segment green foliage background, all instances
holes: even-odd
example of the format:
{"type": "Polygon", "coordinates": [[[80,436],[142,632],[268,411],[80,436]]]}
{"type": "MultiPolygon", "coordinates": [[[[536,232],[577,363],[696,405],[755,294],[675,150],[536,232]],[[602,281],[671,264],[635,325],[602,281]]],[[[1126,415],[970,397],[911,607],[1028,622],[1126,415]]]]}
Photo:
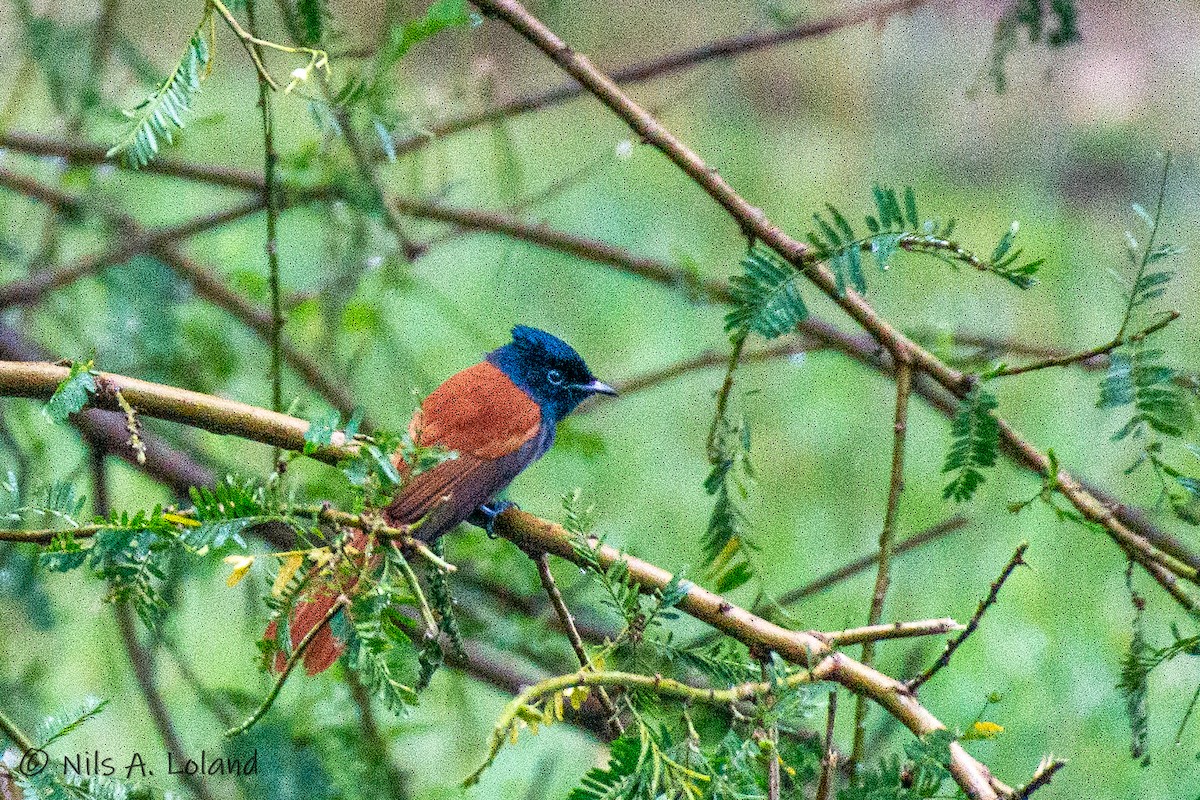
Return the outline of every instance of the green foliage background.
{"type": "MultiPolygon", "coordinates": [[[[802,233],[826,202],[867,214],[870,184],[915,186],[926,212],[959,217],[961,239],[989,243],[1016,218],[1026,252],[1047,260],[1032,291],[900,255],[891,274],[872,279],[869,297],[885,317],[936,344],[961,331],[1077,350],[1107,341],[1119,326],[1124,299],[1107,270],[1127,271],[1122,248],[1130,201],[1152,202],[1162,149],[1177,153],[1165,213],[1171,241],[1195,243],[1200,66],[1190,57],[1200,15],[1193,3],[1081,4],[1082,46],[1010,59],[1007,92],[995,95],[985,76],[992,31],[973,7],[931,9],[687,72],[633,91],[785,230],[802,233]]],[[[897,561],[885,618],[968,617],[1017,543],[1028,538],[1031,569],[1017,572],[981,629],[920,696],[949,725],[969,726],[989,692],[1004,696],[987,714],[1007,732],[970,748],[1010,784],[1023,783],[1046,751],[1072,760],[1042,797],[1181,798],[1200,794],[1197,722],[1177,747],[1171,741],[1198,677],[1194,658],[1167,664],[1150,679],[1149,766],[1131,758],[1125,702],[1116,689],[1133,619],[1120,552],[1104,537],[1062,522],[1040,504],[1012,516],[1005,507],[1038,491],[1037,481],[1001,460],[969,506],[967,528],[897,561]]],[[[490,235],[453,235],[409,266],[396,259],[375,222],[366,247],[338,260],[329,245],[340,209],[316,205],[284,212],[279,234],[284,286],[320,295],[291,310],[285,334],[344,382],[379,424],[402,428],[419,396],[502,341],[515,322],[545,327],[572,342],[602,379],[621,380],[727,344],[722,309],[593,265],[490,235]]],[[[386,186],[406,195],[433,195],[459,206],[500,206],[532,195],[586,165],[586,175],[527,211],[529,217],[724,278],[736,271],[746,245],[729,219],[658,154],[641,146],[622,156],[631,133],[587,98],[445,140],[382,170],[386,186]]],[[[742,367],[733,402],[752,425],[757,482],[748,508],[765,588],[779,594],[875,548],[883,513],[890,455],[892,384],[832,352],[742,367]]],[[[569,435],[509,493],[533,514],[561,517],[560,497],[578,485],[598,510],[597,532],[672,571],[699,564],[710,509],[705,444],[720,367],[691,373],[569,421],[569,435]]],[[[98,367],[266,405],[270,401],[266,346],[152,260],[138,258],[4,317],[59,356],[94,358],[98,367]]],[[[71,748],[156,753],[162,750],[123,657],[101,586],[78,575],[40,574],[38,587],[17,585],[19,547],[0,544],[0,694],[24,723],[93,694],[111,704],[71,738],[71,748]]],[[[1101,375],[1068,368],[989,383],[1003,414],[1068,468],[1136,503],[1153,505],[1158,488],[1142,474],[1124,476],[1133,448],[1108,439],[1126,419],[1095,408],[1101,375]]],[[[394,72],[398,109],[417,122],[560,82],[551,66],[499,24],[450,29],[409,52],[394,72]]],[[[598,64],[617,64],[772,23],[764,3],[549,3],[536,11],[598,64]]],[[[379,712],[417,798],[458,797],[457,783],[482,759],[494,717],[507,698],[446,668],[407,718],[379,712]]],[[[220,783],[233,797],[317,797],[356,756],[329,756],[327,730],[354,721],[345,685],[328,677],[291,681],[256,737],[266,775],[259,785],[220,783]]],[[[267,690],[253,650],[266,616],[251,590],[227,589],[220,571],[202,567],[177,588],[168,632],[206,685],[260,697],[267,690]]],[[[262,148],[254,76],[235,40],[219,34],[215,68],[171,157],[259,170],[262,148]]],[[[607,755],[580,733],[559,725],[506,750],[471,797],[560,798],[607,755]]],[[[233,204],[235,194],[167,178],[100,169],[88,196],[160,226],[233,204]]],[[[955,512],[941,494],[950,422],[918,402],[911,410],[907,480],[898,530],[906,536],[955,512]]],[[[24,73],[20,26],[9,16],[0,21],[0,125],[25,131],[62,131],[49,85],[24,73]]],[[[28,448],[39,481],[85,479],[85,457],[71,429],[51,427],[33,403],[0,400],[4,421],[28,448]]],[[[262,215],[196,237],[185,249],[265,303],[262,215]]],[[[160,72],[170,69],[194,29],[198,3],[134,3],[123,6],[118,27],[160,72]]],[[[468,530],[449,538],[446,554],[536,596],[537,572],[511,545],[468,530]]],[[[1196,271],[1188,255],[1161,303],[1186,314],[1158,340],[1178,370],[1195,371],[1200,361],[1196,271]]],[[[0,279],[22,278],[46,209],[4,192],[0,197],[0,279]]],[[[831,631],[865,622],[872,576],[864,574],[798,606],[796,624],[831,631]]],[[[171,659],[160,657],[156,677],[188,743],[218,750],[223,726],[202,708],[171,659]]],[[[268,471],[268,448],[152,424],[198,450],[222,471],[268,471]]],[[[276,98],[278,148],[287,161],[319,140],[302,99],[276,98]]],[[[159,488],[112,459],[114,508],[139,509],[170,499],[159,488]]],[[[940,651],[935,640],[881,645],[882,670],[912,675],[940,651]]],[[[335,3],[347,44],[374,38],[383,24],[377,3],[335,3]]],[[[498,617],[492,631],[498,645],[569,655],[566,644],[498,617]]],[[[312,496],[337,498],[344,488],[326,467],[298,462],[288,477],[312,496]]],[[[1156,588],[1146,584],[1148,637],[1166,645],[1173,612],[1156,588]]],[[[128,107],[147,94],[119,67],[97,89],[108,103],[128,107]]],[[[103,232],[85,224],[62,239],[63,263],[101,246],[103,232]]],[[[62,164],[5,153],[3,163],[52,179],[62,164]]],[[[113,142],[119,123],[96,115],[84,122],[89,139],[113,142]]],[[[870,725],[897,748],[909,738],[874,711],[870,725]]],[[[312,412],[323,407],[290,375],[284,392],[312,412]]],[[[845,323],[831,304],[806,290],[811,314],[845,323]]],[[[94,11],[68,4],[55,18],[82,25],[94,11]]],[[[422,240],[443,228],[409,221],[409,235],[422,240]]],[[[1162,515],[1163,522],[1195,545],[1197,531],[1162,515]]],[[[396,20],[416,18],[423,8],[397,2],[396,20]]],[[[85,186],[84,170],[66,170],[66,188],[85,186]]],[[[573,603],[594,606],[595,595],[581,588],[573,603]]],[[[849,742],[849,714],[842,714],[839,741],[849,742]]],[[[732,595],[751,603],[752,583],[732,595]]],[[[832,11],[786,4],[786,12],[832,11]]]]}

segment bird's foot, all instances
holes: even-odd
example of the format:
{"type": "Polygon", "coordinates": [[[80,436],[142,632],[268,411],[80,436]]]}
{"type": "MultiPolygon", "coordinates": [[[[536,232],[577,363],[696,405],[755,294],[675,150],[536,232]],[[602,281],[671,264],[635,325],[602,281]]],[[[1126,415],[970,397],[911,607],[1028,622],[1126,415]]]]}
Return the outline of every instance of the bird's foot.
{"type": "Polygon", "coordinates": [[[514,503],[507,500],[499,500],[479,506],[467,520],[471,524],[484,528],[489,538],[497,538],[494,529],[496,519],[503,513],[511,508],[520,508],[514,503]]]}

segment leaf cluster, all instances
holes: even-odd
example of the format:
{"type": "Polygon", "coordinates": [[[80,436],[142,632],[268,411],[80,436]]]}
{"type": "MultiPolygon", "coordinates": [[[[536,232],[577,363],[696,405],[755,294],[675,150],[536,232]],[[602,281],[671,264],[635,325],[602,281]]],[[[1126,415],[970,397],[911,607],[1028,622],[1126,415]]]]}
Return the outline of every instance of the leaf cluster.
{"type": "Polygon", "coordinates": [[[128,121],[119,138],[105,155],[110,158],[115,157],[128,167],[135,169],[145,166],[157,156],[161,146],[171,144],[176,136],[183,128],[204,80],[210,72],[213,46],[212,7],[206,4],[204,16],[194,31],[181,58],[172,71],[145,100],[124,113],[128,121]]]}
{"type": "Polygon", "coordinates": [[[724,593],[742,586],[755,575],[749,553],[757,548],[751,537],[752,531],[745,505],[755,474],[749,455],[751,442],[749,426],[741,416],[732,420],[726,415],[717,420],[711,457],[712,468],[704,484],[705,491],[715,498],[713,510],[702,542],[703,556],[708,565],[709,576],[715,580],[715,591],[724,593]]]}
{"type": "Polygon", "coordinates": [[[960,403],[951,425],[952,442],[943,466],[943,473],[955,473],[943,491],[943,498],[963,502],[970,499],[986,479],[984,470],[994,466],[999,450],[999,424],[993,413],[998,404],[996,398],[984,389],[982,383],[977,383],[960,403]]]}
{"type": "Polygon", "coordinates": [[[893,264],[895,254],[901,250],[928,256],[955,268],[965,266],[995,275],[1024,290],[1037,283],[1033,277],[1045,260],[1024,261],[1021,257],[1024,251],[1013,248],[1019,227],[1015,222],[1000,237],[989,258],[985,259],[969,251],[952,239],[958,222],[952,218],[946,221],[923,217],[918,210],[916,192],[910,187],[905,187],[902,194],[893,189],[875,185],[871,188],[876,212],[865,217],[866,234],[857,232],[844,214],[831,204],[826,204],[826,214],[813,214],[815,229],[807,235],[813,250],[813,259],[827,262],[834,273],[839,294],[844,294],[849,285],[862,295],[868,289],[862,262],[865,253],[871,257],[880,271],[888,271],[893,264]]]}

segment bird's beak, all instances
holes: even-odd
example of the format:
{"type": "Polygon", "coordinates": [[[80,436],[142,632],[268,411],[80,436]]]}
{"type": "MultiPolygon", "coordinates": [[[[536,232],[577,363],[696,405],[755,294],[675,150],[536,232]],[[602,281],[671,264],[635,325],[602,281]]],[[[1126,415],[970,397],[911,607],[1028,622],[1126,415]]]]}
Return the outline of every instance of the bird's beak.
{"type": "Polygon", "coordinates": [[[578,385],[578,388],[590,394],[603,394],[616,397],[618,394],[617,390],[609,385],[595,379],[589,383],[578,385]]]}

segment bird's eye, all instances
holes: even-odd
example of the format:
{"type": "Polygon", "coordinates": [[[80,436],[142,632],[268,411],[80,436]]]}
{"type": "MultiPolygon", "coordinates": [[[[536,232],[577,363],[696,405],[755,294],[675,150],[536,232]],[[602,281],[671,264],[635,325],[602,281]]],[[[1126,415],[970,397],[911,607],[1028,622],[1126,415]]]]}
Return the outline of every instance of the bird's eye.
{"type": "Polygon", "coordinates": [[[552,369],[548,371],[546,377],[548,382],[553,385],[557,386],[563,384],[563,377],[560,371],[552,369]]]}

